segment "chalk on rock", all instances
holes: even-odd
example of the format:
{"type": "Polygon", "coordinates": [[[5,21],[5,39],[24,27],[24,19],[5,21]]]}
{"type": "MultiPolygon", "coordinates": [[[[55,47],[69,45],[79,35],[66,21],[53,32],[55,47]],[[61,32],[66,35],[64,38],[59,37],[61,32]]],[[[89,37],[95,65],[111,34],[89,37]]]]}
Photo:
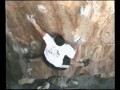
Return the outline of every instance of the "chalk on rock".
{"type": "Polygon", "coordinates": [[[41,89],[49,89],[50,85],[50,83],[49,82],[45,82],[42,86],[38,86],[37,88],[38,90],[41,89]]]}
{"type": "Polygon", "coordinates": [[[75,35],[74,40],[74,42],[77,42],[80,38],[81,37],[76,37],[75,35]]]}
{"type": "Polygon", "coordinates": [[[86,42],[85,38],[80,37],[78,36],[79,37],[75,36],[74,38],[74,42],[78,43],[77,42],[80,44],[84,43],[85,42],[86,42]]]}
{"type": "Polygon", "coordinates": [[[47,13],[47,10],[45,6],[41,5],[37,5],[37,10],[41,11],[39,12],[47,13]]]}
{"type": "Polygon", "coordinates": [[[86,17],[89,16],[91,10],[91,6],[89,5],[84,6],[86,7],[81,7],[81,12],[80,10],[81,14],[82,15],[86,17]]]}
{"type": "Polygon", "coordinates": [[[22,85],[26,83],[33,83],[35,79],[33,78],[23,78],[21,79],[17,82],[21,85],[22,85]]]}

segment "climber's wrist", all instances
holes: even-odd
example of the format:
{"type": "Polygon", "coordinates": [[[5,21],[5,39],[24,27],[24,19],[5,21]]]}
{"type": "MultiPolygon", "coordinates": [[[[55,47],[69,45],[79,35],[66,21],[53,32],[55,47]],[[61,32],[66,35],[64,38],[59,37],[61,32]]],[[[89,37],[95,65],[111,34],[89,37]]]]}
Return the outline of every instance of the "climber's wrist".
{"type": "Polygon", "coordinates": [[[35,26],[39,25],[35,22],[30,22],[35,26]]]}

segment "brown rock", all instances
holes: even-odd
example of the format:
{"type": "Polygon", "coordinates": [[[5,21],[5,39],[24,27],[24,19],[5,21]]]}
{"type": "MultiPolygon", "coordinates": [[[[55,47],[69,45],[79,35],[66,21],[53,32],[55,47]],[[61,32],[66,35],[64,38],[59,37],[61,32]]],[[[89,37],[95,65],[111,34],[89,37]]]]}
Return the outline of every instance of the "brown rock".
{"type": "MultiPolygon", "coordinates": [[[[105,75],[106,77],[114,75],[114,63],[114,1],[60,1],[6,1],[6,37],[7,45],[10,47],[6,48],[11,51],[10,54],[14,55],[18,55],[18,57],[16,56],[12,59],[21,65],[22,71],[24,73],[23,76],[29,76],[27,73],[27,65],[24,61],[23,59],[24,57],[28,59],[33,58],[39,57],[40,58],[44,50],[45,44],[43,40],[42,39],[34,29],[34,27],[27,21],[26,16],[27,14],[32,15],[30,14],[34,15],[37,22],[43,30],[47,32],[53,36],[56,34],[59,34],[63,36],[65,40],[73,46],[76,44],[74,40],[78,37],[78,38],[81,37],[85,38],[86,42],[82,45],[81,56],[82,59],[87,59],[88,57],[92,61],[90,65],[82,69],[78,68],[77,70],[77,74],[85,72],[86,74],[90,74],[94,75],[96,72],[102,74],[106,73],[105,75]]],[[[37,78],[52,76],[54,72],[56,74],[56,70],[51,70],[42,60],[39,62],[32,62],[31,64],[34,68],[34,75],[36,72],[36,75],[31,76],[37,78]]],[[[74,68],[71,68],[71,75],[70,76],[75,74],[75,70],[72,70],[74,68]]],[[[17,64],[15,64],[15,67],[17,67],[17,64]]]]}

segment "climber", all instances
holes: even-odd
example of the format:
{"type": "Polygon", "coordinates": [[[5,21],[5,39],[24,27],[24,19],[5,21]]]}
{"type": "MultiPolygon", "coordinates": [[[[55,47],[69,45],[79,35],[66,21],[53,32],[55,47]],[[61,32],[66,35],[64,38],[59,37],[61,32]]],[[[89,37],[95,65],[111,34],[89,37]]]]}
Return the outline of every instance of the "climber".
{"type": "Polygon", "coordinates": [[[68,69],[70,65],[72,65],[76,67],[83,66],[87,66],[89,62],[88,60],[84,61],[81,61],[80,63],[79,54],[80,56],[80,52],[77,51],[81,51],[81,45],[78,44],[80,44],[78,41],[76,53],[75,50],[70,46],[72,45],[67,44],[63,38],[62,36],[58,35],[55,37],[54,38],[40,28],[40,27],[36,22],[36,21],[32,15],[31,16],[27,15],[27,18],[30,23],[32,23],[32,24],[35,28],[36,30],[43,39],[45,41],[46,45],[44,52],[43,58],[44,57],[46,63],[50,63],[48,65],[57,69],[66,70],[67,72],[67,68],[68,69]]]}

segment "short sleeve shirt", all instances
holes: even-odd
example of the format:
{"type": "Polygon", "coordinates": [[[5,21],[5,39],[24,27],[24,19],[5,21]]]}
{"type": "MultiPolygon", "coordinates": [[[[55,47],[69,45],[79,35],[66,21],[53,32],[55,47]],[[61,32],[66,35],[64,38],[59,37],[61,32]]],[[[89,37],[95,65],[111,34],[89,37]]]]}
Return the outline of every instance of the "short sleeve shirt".
{"type": "Polygon", "coordinates": [[[46,46],[44,52],[44,54],[48,62],[52,64],[56,67],[61,67],[61,64],[62,66],[64,56],[66,55],[70,58],[73,59],[74,55],[75,55],[75,51],[69,44],[65,44],[61,46],[56,45],[56,44],[53,37],[51,37],[47,32],[43,38],[44,42],[45,40],[46,46]]]}

